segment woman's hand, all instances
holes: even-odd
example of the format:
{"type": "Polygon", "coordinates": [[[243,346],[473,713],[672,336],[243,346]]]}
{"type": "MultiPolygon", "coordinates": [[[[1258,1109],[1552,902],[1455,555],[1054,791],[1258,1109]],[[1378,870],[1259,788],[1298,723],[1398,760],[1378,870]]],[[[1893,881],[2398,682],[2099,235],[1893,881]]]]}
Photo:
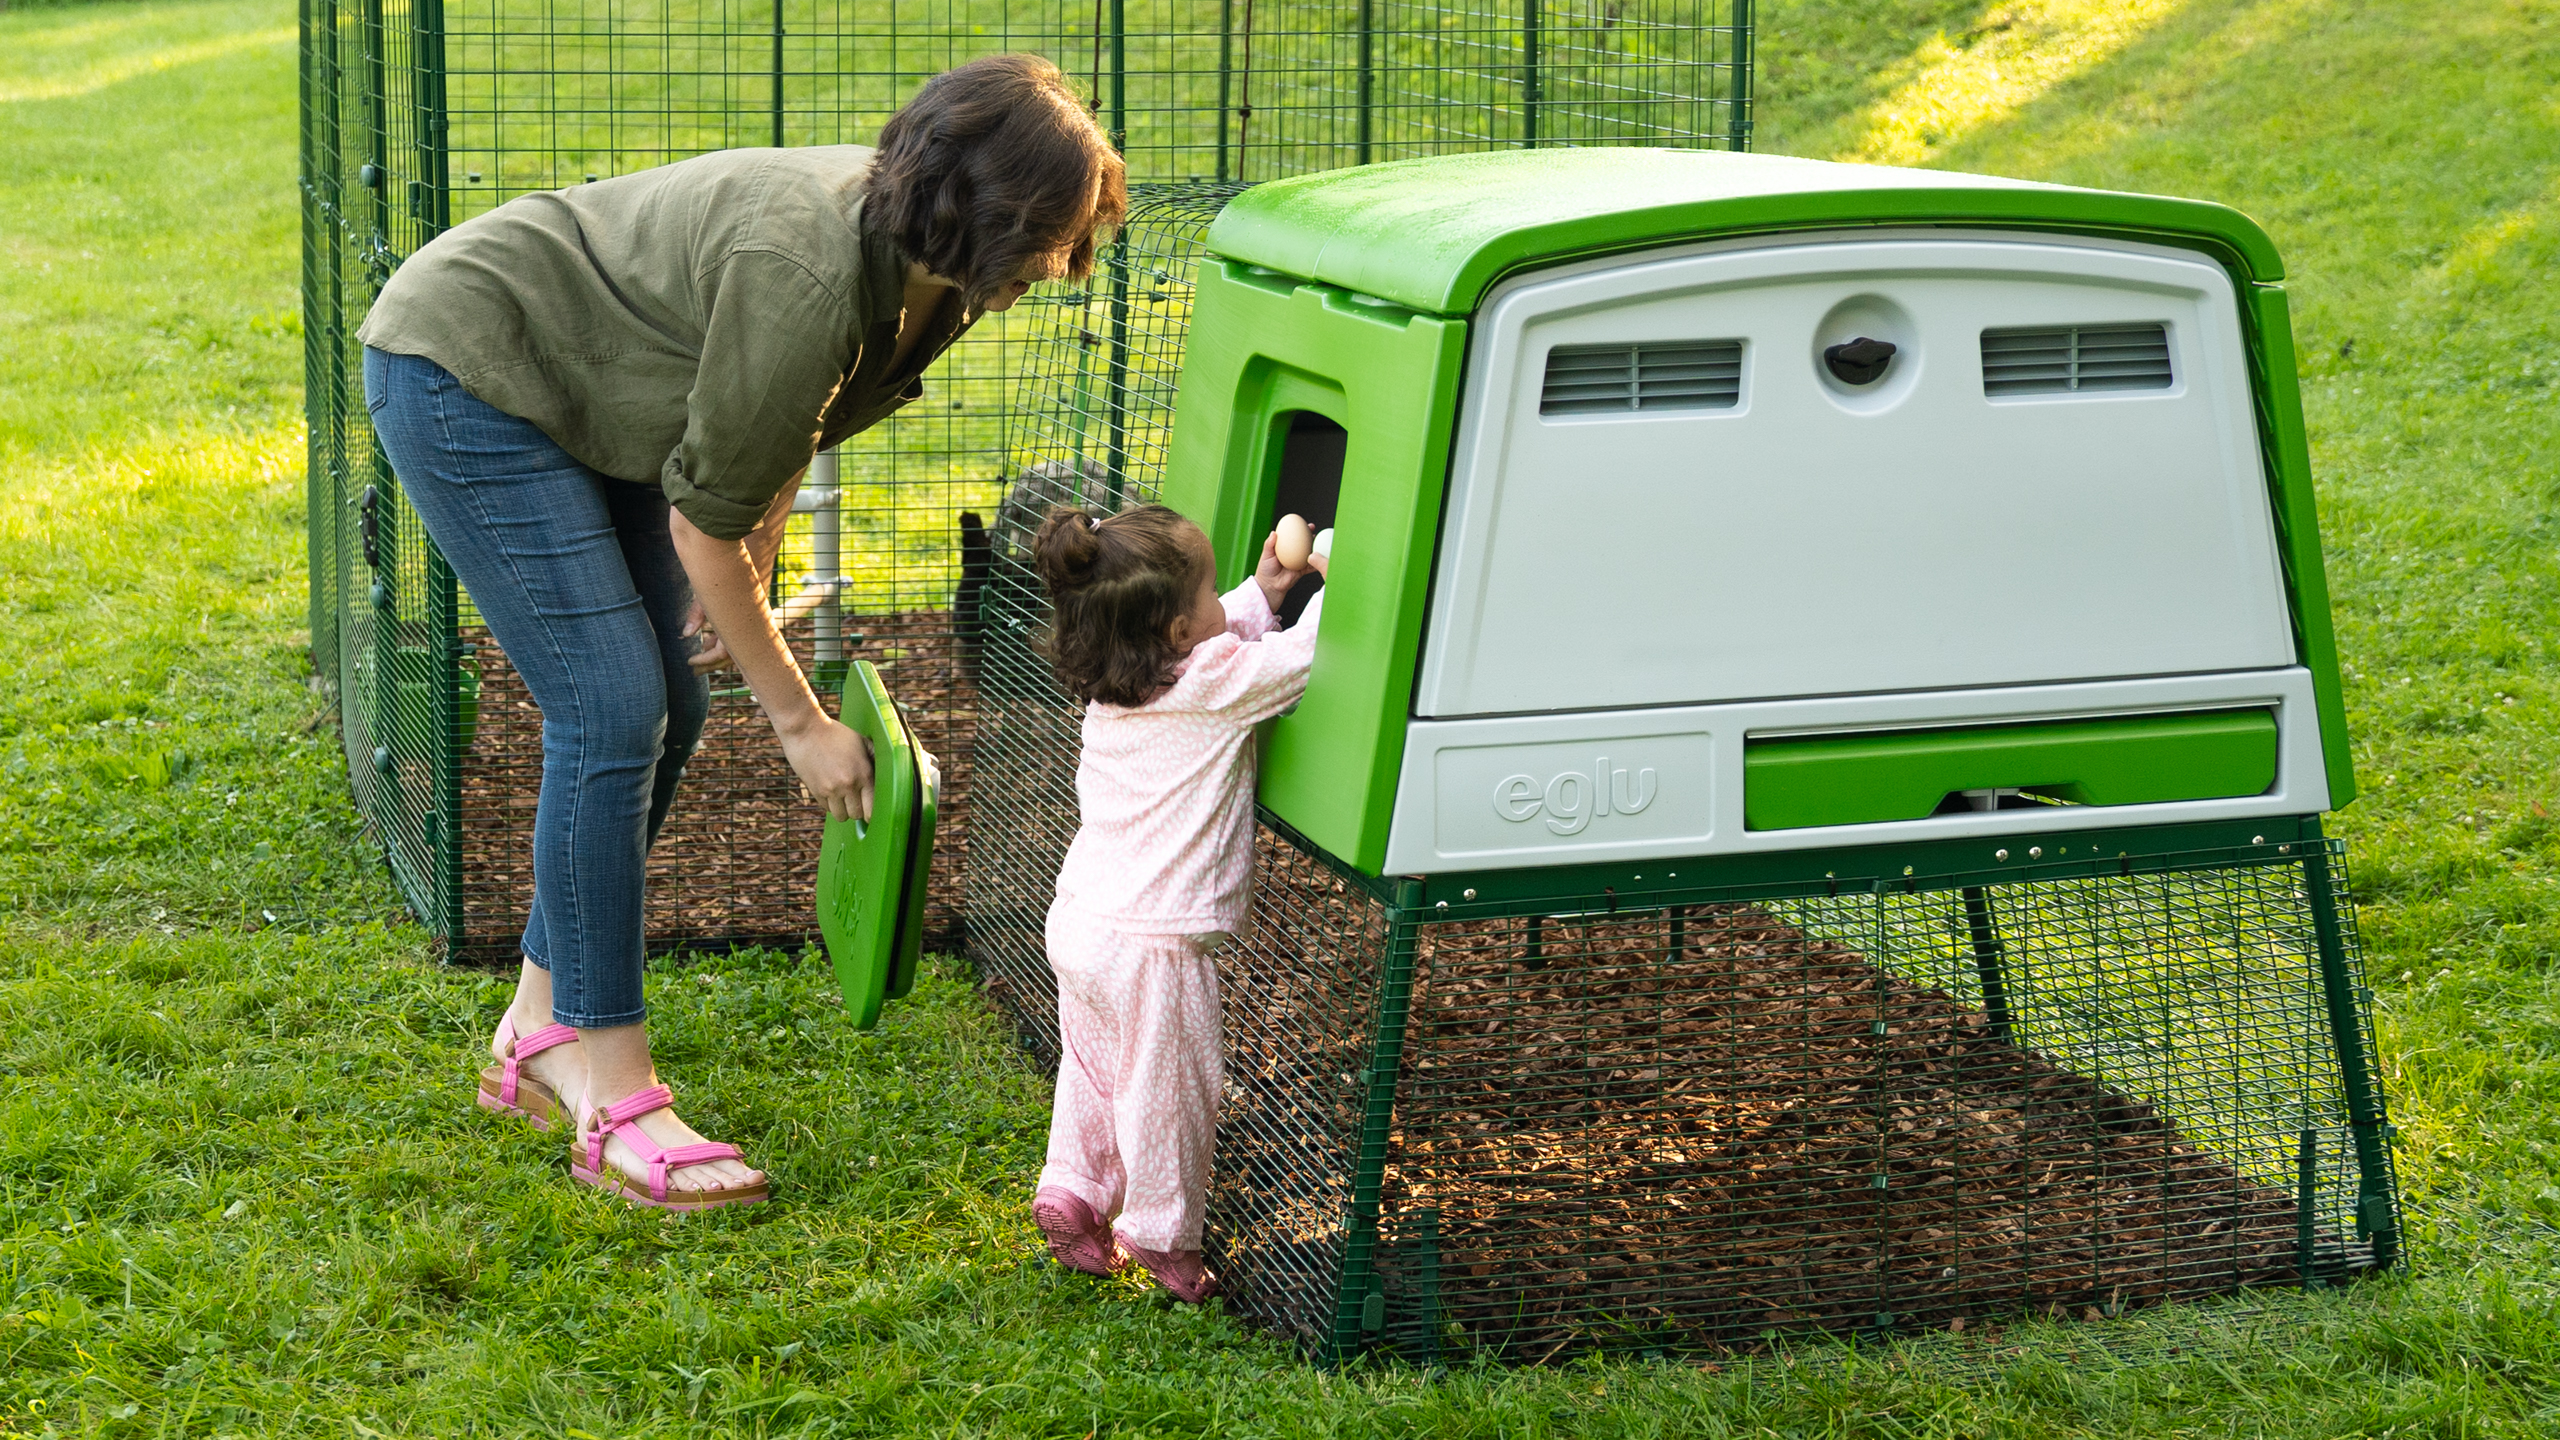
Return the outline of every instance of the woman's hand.
{"type": "Polygon", "coordinates": [[[682,634],[688,638],[700,636],[703,642],[687,660],[695,674],[708,674],[731,662],[725,643],[709,625],[707,614],[698,599],[690,604],[682,634]]]}
{"type": "Polygon", "coordinates": [[[1308,567],[1293,570],[1282,565],[1277,554],[1277,532],[1276,528],[1265,540],[1254,578],[1263,591],[1270,609],[1277,613],[1290,590],[1299,580],[1311,573],[1323,573],[1323,567],[1318,557],[1311,557],[1308,567]]]}
{"type": "Polygon", "coordinates": [[[779,738],[786,757],[812,798],[824,807],[830,818],[870,820],[874,799],[874,772],[869,742],[839,722],[818,711],[815,721],[782,731],[779,738]]]}

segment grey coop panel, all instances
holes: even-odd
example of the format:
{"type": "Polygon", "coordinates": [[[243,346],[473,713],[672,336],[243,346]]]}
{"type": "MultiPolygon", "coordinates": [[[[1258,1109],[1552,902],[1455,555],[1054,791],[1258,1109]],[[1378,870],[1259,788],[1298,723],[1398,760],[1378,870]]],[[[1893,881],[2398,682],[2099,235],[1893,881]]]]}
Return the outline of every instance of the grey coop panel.
{"type": "Polygon", "coordinates": [[[1715,247],[1528,275],[1489,300],[1474,338],[1416,712],[1441,718],[2267,669],[2295,662],[2233,287],[2220,267],[2185,252],[2095,242],[1957,235],[1715,247]],[[1725,340],[1727,404],[1637,404],[1641,357],[1692,352],[1704,336],[1725,340]],[[1619,404],[1590,405],[1601,346],[1621,354],[1619,404]],[[1578,382],[1560,406],[1559,368],[1578,382]],[[2042,348],[2016,354],[2020,331],[2042,348]]]}

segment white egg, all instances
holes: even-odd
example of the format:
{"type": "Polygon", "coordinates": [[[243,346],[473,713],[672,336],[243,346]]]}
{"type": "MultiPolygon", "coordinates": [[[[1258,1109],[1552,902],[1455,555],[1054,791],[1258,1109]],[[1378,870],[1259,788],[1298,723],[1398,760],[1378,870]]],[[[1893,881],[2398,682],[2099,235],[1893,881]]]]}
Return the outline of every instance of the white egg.
{"type": "Polygon", "coordinates": [[[1312,541],[1311,553],[1329,558],[1335,532],[1333,528],[1329,527],[1318,532],[1312,541]]]}
{"type": "Polygon", "coordinates": [[[1313,547],[1313,534],[1307,521],[1295,513],[1282,516],[1276,528],[1276,556],[1285,569],[1298,570],[1306,567],[1313,547]]]}

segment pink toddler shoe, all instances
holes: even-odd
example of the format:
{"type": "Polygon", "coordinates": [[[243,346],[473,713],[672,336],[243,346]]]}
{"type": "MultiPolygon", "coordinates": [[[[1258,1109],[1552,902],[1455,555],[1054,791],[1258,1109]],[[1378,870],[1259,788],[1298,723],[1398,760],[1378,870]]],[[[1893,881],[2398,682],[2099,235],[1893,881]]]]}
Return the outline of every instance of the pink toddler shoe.
{"type": "Polygon", "coordinates": [[[1157,1282],[1181,1301],[1196,1304],[1204,1302],[1219,1292],[1218,1278],[1206,1268],[1202,1255],[1196,1251],[1161,1252],[1145,1249],[1120,1236],[1118,1246],[1146,1269],[1157,1282]]]}
{"type": "Polygon", "coordinates": [[[1032,1205],[1033,1217],[1054,1258],[1069,1269],[1098,1276],[1115,1275],[1122,1263],[1115,1249],[1111,1232],[1086,1201],[1060,1186],[1043,1186],[1036,1191],[1032,1205]]]}

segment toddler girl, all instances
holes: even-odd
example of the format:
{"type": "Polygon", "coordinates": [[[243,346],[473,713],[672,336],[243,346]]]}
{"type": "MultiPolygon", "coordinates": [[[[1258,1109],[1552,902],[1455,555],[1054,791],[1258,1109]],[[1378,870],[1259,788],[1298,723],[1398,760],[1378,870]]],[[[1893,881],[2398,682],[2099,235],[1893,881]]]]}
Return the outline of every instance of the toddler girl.
{"type": "Polygon", "coordinates": [[[1284,568],[1267,538],[1254,578],[1223,596],[1215,593],[1213,549],[1199,527],[1166,507],[1146,506],[1104,518],[1073,507],[1052,510],[1034,543],[1035,562],[1055,605],[1050,657],[1065,688],[1087,702],[1077,780],[1081,825],[1061,871],[1044,938],[1058,985],[1062,1050],[1048,1150],[1032,1210],[1051,1251],[1067,1267],[1107,1275],[1131,1257],[1181,1300],[1200,1302],[1216,1289],[1200,1255],[1205,1194],[1222,1081],[1220,999],[1212,952],[1242,921],[1252,866],[1255,724],[1290,707],[1305,689],[1321,612],[1321,593],[1289,630],[1275,630],[1275,608],[1305,571],[1284,568]]]}

